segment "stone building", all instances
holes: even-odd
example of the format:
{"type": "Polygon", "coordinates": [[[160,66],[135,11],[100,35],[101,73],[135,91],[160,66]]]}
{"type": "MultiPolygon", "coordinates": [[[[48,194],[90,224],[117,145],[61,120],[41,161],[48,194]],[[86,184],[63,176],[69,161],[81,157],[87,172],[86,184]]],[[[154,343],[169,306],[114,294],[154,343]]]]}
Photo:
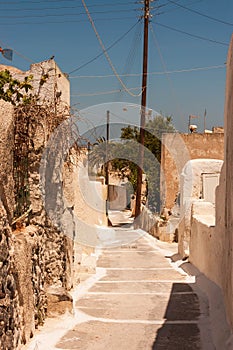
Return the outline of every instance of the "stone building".
{"type": "MultiPolygon", "coordinates": [[[[219,185],[216,189],[216,196],[215,205],[203,199],[199,199],[193,200],[188,216],[188,223],[185,221],[179,229],[179,252],[183,257],[185,254],[183,238],[185,239],[183,234],[186,229],[190,229],[189,256],[189,261],[199,269],[199,277],[202,274],[206,276],[213,282],[211,291],[214,304],[215,300],[214,295],[223,295],[226,316],[226,320],[231,331],[224,330],[225,319],[220,313],[220,306],[215,316],[214,322],[218,324],[217,333],[212,336],[225,342],[225,349],[233,349],[233,229],[233,212],[232,208],[233,188],[233,174],[232,170],[233,162],[233,123],[232,119],[233,111],[233,36],[232,36],[228,54],[227,66],[226,87],[224,124],[225,135],[224,136],[224,163],[221,169],[220,181],[219,185]]],[[[216,348],[219,348],[216,344],[216,348]]]]}
{"type": "Polygon", "coordinates": [[[30,103],[15,105],[0,99],[0,267],[0,350],[20,349],[33,335],[37,327],[43,324],[46,316],[58,312],[72,311],[72,297],[68,292],[78,283],[82,273],[95,273],[94,247],[99,243],[96,226],[107,225],[105,207],[106,188],[99,182],[89,181],[87,173],[87,156],[80,150],[76,141],[78,135],[77,120],[70,114],[70,86],[68,78],[59,68],[53,59],[31,65],[30,71],[23,72],[13,67],[0,66],[0,70],[9,70],[13,78],[23,81],[26,77],[31,76],[30,103]]]}
{"type": "Polygon", "coordinates": [[[31,84],[33,88],[32,90],[32,94],[39,97],[39,103],[49,102],[54,104],[54,107],[59,106],[63,106],[65,105],[69,107],[70,103],[70,84],[67,75],[61,71],[59,67],[53,59],[52,59],[37,63],[31,65],[30,70],[26,71],[22,71],[17,68],[10,66],[4,65],[0,65],[0,71],[5,70],[5,69],[9,70],[12,76],[18,80],[23,81],[25,77],[32,76],[31,84]]]}
{"type": "MultiPolygon", "coordinates": [[[[0,206],[1,213],[0,234],[0,284],[1,288],[0,307],[1,332],[0,349],[18,349],[32,337],[36,327],[44,322],[51,298],[49,287],[56,285],[62,288],[64,296],[72,285],[72,276],[73,246],[71,241],[62,233],[53,226],[45,212],[41,195],[39,190],[40,182],[39,168],[43,150],[52,132],[61,121],[67,118],[69,110],[69,81],[53,60],[43,62],[32,65],[30,71],[23,72],[13,67],[0,66],[0,70],[9,70],[13,77],[21,81],[27,76],[32,75],[32,95],[38,100],[26,106],[13,107],[10,103],[0,100],[0,206]]],[[[71,305],[71,298],[66,294],[65,300],[71,305]]]]}
{"type": "Polygon", "coordinates": [[[183,168],[187,161],[194,159],[216,159],[223,160],[224,156],[224,135],[221,128],[213,128],[213,133],[206,133],[202,134],[198,133],[184,134],[177,133],[167,134],[163,134],[162,138],[161,161],[161,180],[160,184],[161,202],[162,206],[171,211],[178,200],[179,203],[180,185],[180,176],[183,168]]]}
{"type": "MultiPolygon", "coordinates": [[[[44,197],[41,192],[41,162],[50,139],[57,127],[68,120],[70,116],[70,85],[66,75],[59,68],[53,59],[32,65],[29,71],[23,72],[13,67],[0,66],[0,70],[9,70],[13,77],[21,81],[27,76],[32,75],[32,88],[29,92],[34,97],[29,104],[15,107],[8,102],[0,100],[0,209],[1,215],[0,226],[0,350],[19,349],[32,337],[37,327],[43,323],[47,313],[52,312],[54,302],[62,301],[56,309],[72,309],[72,299],[68,292],[74,283],[74,257],[75,252],[73,240],[54,224],[44,205],[44,197]]],[[[55,188],[60,188],[63,192],[62,163],[57,161],[53,163],[51,168],[47,170],[47,180],[51,182],[55,188]]],[[[58,207],[65,210],[67,205],[59,196],[61,192],[46,194],[53,195],[58,207]]],[[[56,148],[54,160],[62,160],[56,148]]],[[[82,249],[79,249],[79,261],[75,261],[78,265],[82,257],[82,249]]],[[[65,158],[69,163],[69,156],[65,158]]]]}

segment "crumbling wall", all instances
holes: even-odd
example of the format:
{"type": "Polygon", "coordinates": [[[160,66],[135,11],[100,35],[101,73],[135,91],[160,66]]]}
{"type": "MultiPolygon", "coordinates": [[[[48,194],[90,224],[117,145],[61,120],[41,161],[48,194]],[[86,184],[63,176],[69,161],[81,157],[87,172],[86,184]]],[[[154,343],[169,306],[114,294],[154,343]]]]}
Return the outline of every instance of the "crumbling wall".
{"type": "Polygon", "coordinates": [[[162,206],[170,210],[173,208],[178,199],[180,191],[180,177],[182,170],[187,162],[187,161],[195,159],[217,159],[224,160],[224,134],[216,132],[217,133],[206,133],[202,134],[198,133],[186,134],[172,133],[174,134],[163,134],[162,139],[161,162],[161,167],[163,170],[160,183],[160,187],[162,206]]]}
{"type": "Polygon", "coordinates": [[[47,307],[46,295],[44,287],[46,272],[45,268],[46,258],[44,246],[46,238],[42,230],[34,226],[28,226],[24,228],[15,230],[13,233],[13,254],[15,282],[16,284],[19,297],[21,324],[21,343],[25,344],[33,335],[37,326],[43,324],[45,318],[47,307]]]}
{"type": "Polygon", "coordinates": [[[21,314],[20,310],[19,297],[14,267],[13,250],[12,233],[8,221],[6,212],[1,201],[0,202],[0,349],[3,350],[16,349],[21,342],[22,326],[21,314]]]}
{"type": "Polygon", "coordinates": [[[157,238],[159,238],[159,233],[158,228],[159,218],[148,209],[147,207],[143,206],[140,216],[140,228],[149,233],[153,236],[157,238]]]}
{"type": "MultiPolygon", "coordinates": [[[[14,109],[10,104],[0,100],[0,193],[2,201],[0,208],[0,295],[0,350],[12,350],[20,348],[20,344],[27,342],[33,335],[36,327],[43,323],[48,311],[50,295],[56,293],[56,286],[63,295],[72,287],[73,259],[73,242],[55,227],[48,217],[44,207],[40,187],[40,172],[41,158],[50,135],[63,120],[67,118],[68,112],[67,106],[69,94],[68,82],[58,69],[54,61],[48,61],[34,66],[34,75],[38,67],[38,74],[35,79],[34,93],[39,88],[43,89],[44,96],[52,99],[46,105],[31,103],[33,104],[14,109]],[[24,212],[25,206],[16,214],[14,197],[19,200],[20,181],[27,180],[23,185],[29,193],[28,211],[24,212]],[[24,160],[27,166],[25,176],[18,174],[14,166],[21,157],[20,147],[14,147],[20,143],[27,146],[24,160]],[[59,109],[55,108],[61,96],[54,96],[58,86],[61,90],[65,83],[65,99],[63,107],[59,109]],[[49,77],[45,77],[45,83],[40,84],[41,71],[54,74],[49,77]],[[62,79],[61,83],[57,84],[56,79],[62,79]],[[16,179],[20,180],[16,188],[16,179]],[[26,133],[25,140],[22,133],[26,133]]],[[[32,72],[25,73],[13,70],[18,79],[32,72]]],[[[71,297],[67,297],[68,303],[72,305],[71,297]]],[[[59,179],[59,186],[63,185],[59,179]]],[[[20,167],[20,162],[16,165],[20,167]]]]}
{"type": "Polygon", "coordinates": [[[13,169],[13,159],[14,137],[14,128],[13,107],[10,103],[0,100],[0,162],[0,189],[1,199],[7,212],[8,218],[11,221],[13,217],[14,205],[14,192],[13,169]]]}

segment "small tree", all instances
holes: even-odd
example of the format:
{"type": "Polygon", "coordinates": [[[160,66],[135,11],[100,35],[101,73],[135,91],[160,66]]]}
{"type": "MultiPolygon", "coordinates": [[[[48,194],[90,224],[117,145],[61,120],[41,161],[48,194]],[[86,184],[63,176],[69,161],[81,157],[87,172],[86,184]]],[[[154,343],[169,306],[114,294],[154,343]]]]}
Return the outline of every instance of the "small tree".
{"type": "Polygon", "coordinates": [[[9,70],[5,69],[7,70],[0,71],[0,99],[3,99],[4,101],[12,103],[14,105],[16,105],[22,102],[23,103],[27,103],[32,95],[28,95],[29,90],[33,89],[32,88],[31,81],[34,77],[32,75],[26,76],[22,82],[17,79],[13,78],[9,70]]]}
{"type": "MultiPolygon", "coordinates": [[[[161,151],[161,139],[163,133],[171,132],[175,132],[175,128],[172,124],[172,120],[171,116],[165,117],[161,115],[157,115],[156,117],[146,123],[144,145],[148,151],[144,158],[144,173],[146,174],[148,183],[147,182],[148,204],[149,208],[154,211],[160,211],[160,173],[161,151]],[[152,152],[152,156],[150,156],[152,152]]],[[[124,149],[123,153],[121,152],[122,146],[118,145],[118,152],[113,153],[118,156],[111,163],[114,170],[119,172],[122,178],[127,176],[136,193],[137,179],[137,173],[138,169],[137,164],[138,158],[138,154],[135,150],[135,145],[129,141],[132,140],[139,142],[139,127],[132,127],[130,125],[122,129],[121,135],[121,139],[124,140],[124,148],[126,147],[127,151],[124,149]],[[126,151],[130,156],[131,160],[127,160],[120,156],[122,154],[126,154],[126,151]]]]}

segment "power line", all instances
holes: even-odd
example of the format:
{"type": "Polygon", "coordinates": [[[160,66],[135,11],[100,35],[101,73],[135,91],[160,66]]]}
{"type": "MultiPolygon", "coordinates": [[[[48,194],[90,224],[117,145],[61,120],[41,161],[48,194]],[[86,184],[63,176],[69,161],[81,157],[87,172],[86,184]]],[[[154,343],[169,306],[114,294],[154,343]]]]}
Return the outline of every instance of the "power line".
{"type": "MultiPolygon", "coordinates": [[[[12,22],[14,23],[4,22],[0,21],[0,26],[11,26],[18,25],[35,25],[54,24],[73,23],[77,23],[88,22],[88,20],[86,19],[76,20],[72,20],[66,19],[68,20],[60,21],[52,21],[34,22],[36,21],[30,22],[12,22]]],[[[114,17],[96,18],[95,21],[104,21],[123,20],[131,20],[136,18],[134,17],[126,16],[128,17],[114,17]]]]}
{"type": "MultiPolygon", "coordinates": [[[[164,73],[166,76],[169,85],[170,87],[172,97],[173,96],[177,109],[182,117],[184,114],[182,110],[179,98],[178,98],[176,89],[174,87],[173,82],[171,78],[171,76],[167,69],[165,61],[163,57],[162,50],[161,52],[160,46],[154,31],[152,24],[150,22],[150,29],[152,33],[152,38],[159,55],[163,69],[164,73]]],[[[181,69],[180,71],[182,71],[181,69]]]]}
{"type": "MultiPolygon", "coordinates": [[[[179,8],[175,7],[171,7],[171,8],[169,7],[168,9],[162,12],[160,12],[152,15],[159,15],[164,14],[170,12],[179,10],[179,8]]],[[[202,0],[194,0],[196,1],[189,2],[188,5],[190,5],[198,3],[204,1],[202,0]]],[[[164,4],[160,7],[164,7],[170,5],[172,5],[168,2],[164,4]]],[[[153,9],[152,12],[154,11],[153,9]]]]}
{"type": "MultiPolygon", "coordinates": [[[[155,72],[148,72],[147,75],[161,75],[179,73],[189,72],[200,71],[204,71],[216,69],[224,68],[227,66],[223,65],[212,65],[214,66],[210,66],[200,67],[190,68],[175,70],[167,70],[155,72]]],[[[113,74],[109,74],[111,75],[86,75],[70,76],[71,79],[94,78],[108,78],[116,76],[113,74]]],[[[137,77],[142,76],[142,73],[132,73],[130,74],[124,74],[118,75],[121,77],[137,77]]]]}
{"type": "MultiPolygon", "coordinates": [[[[12,19],[29,18],[37,18],[52,17],[56,17],[73,16],[77,16],[86,15],[85,11],[80,13],[69,13],[51,14],[43,14],[31,15],[15,16],[11,16],[3,15],[5,16],[0,16],[0,18],[8,19],[12,19]]],[[[89,14],[103,14],[116,13],[129,12],[128,8],[127,10],[123,10],[101,11],[94,11],[89,14]]],[[[133,9],[129,11],[135,11],[135,9],[133,9]]]]}
{"type": "MultiPolygon", "coordinates": [[[[3,11],[21,11],[19,12],[26,11],[34,11],[51,10],[70,9],[83,8],[83,6],[81,5],[77,5],[75,6],[68,6],[50,7],[31,8],[15,8],[1,9],[1,13],[3,11]]],[[[89,7],[93,8],[94,7],[107,7],[124,6],[128,6],[131,4],[135,4],[134,2],[128,3],[122,3],[106,4],[90,5],[89,7]]],[[[2,4],[1,2],[0,5],[2,4]]],[[[7,4],[9,4],[8,2],[7,4]]]]}
{"type": "MultiPolygon", "coordinates": [[[[48,4],[49,3],[70,2],[77,2],[77,0],[43,0],[45,1],[42,0],[38,1],[13,1],[1,2],[0,5],[5,4],[14,4],[18,5],[19,4],[21,5],[29,3],[29,4],[38,3],[44,3],[48,4]]],[[[110,4],[109,3],[94,5],[89,5],[89,7],[98,7],[103,6],[103,7],[107,6],[111,6],[126,5],[125,2],[120,2],[122,3],[118,3],[110,4]]],[[[135,4],[134,0],[132,3],[131,1],[126,4],[135,4]]],[[[81,7],[82,7],[82,5],[78,6],[81,7]]]]}
{"type": "Polygon", "coordinates": [[[36,62],[32,60],[26,56],[20,53],[14,49],[13,49],[1,41],[0,40],[0,44],[6,48],[10,49],[18,56],[31,63],[35,63],[36,62]]]}
{"type": "Polygon", "coordinates": [[[96,96],[112,94],[119,92],[126,91],[124,92],[128,92],[128,90],[141,90],[141,85],[140,87],[128,88],[124,89],[123,87],[123,89],[119,89],[107,91],[103,91],[92,93],[76,94],[72,94],[71,97],[79,97],[92,96],[96,96]]]}
{"type": "MultiPolygon", "coordinates": [[[[130,49],[125,62],[124,67],[123,66],[121,77],[123,73],[124,74],[131,73],[133,68],[134,63],[137,57],[137,52],[140,45],[141,47],[141,41],[142,33],[141,26],[137,26],[135,32],[134,30],[134,35],[132,40],[131,42],[130,49]]],[[[115,99],[119,102],[122,97],[122,95],[118,93],[117,95],[116,93],[115,99]]],[[[124,81],[125,84],[128,83],[128,80],[126,75],[124,81]]]]}
{"type": "MultiPolygon", "coordinates": [[[[1,2],[1,4],[0,5],[5,4],[17,4],[15,5],[22,4],[20,5],[24,4],[31,3],[29,4],[36,3],[47,3],[52,2],[50,3],[64,2],[64,0],[53,0],[55,1],[49,0],[45,0],[43,1],[22,1],[24,2],[20,1],[13,1],[1,2]]],[[[76,2],[76,0],[66,0],[66,2],[76,2]]]]}
{"type": "Polygon", "coordinates": [[[171,30],[184,34],[188,36],[193,37],[197,39],[198,39],[210,42],[217,44],[223,45],[225,46],[229,46],[229,44],[224,42],[219,41],[205,37],[197,35],[181,30],[178,29],[164,24],[160,23],[156,21],[155,24],[168,29],[171,30]]]}
{"type": "MultiPolygon", "coordinates": [[[[124,38],[128,35],[128,34],[140,21],[139,19],[132,27],[120,37],[113,43],[104,50],[107,51],[108,51],[124,38]]],[[[101,52],[101,53],[97,55],[93,58],[81,65],[75,69],[68,73],[69,75],[83,68],[89,64],[93,62],[97,59],[103,55],[104,55],[104,52],[101,52]]]]}
{"type": "Polygon", "coordinates": [[[92,18],[86,5],[84,0],[81,0],[82,2],[88,17],[93,29],[101,47],[106,58],[111,68],[117,79],[120,83],[123,88],[128,92],[128,94],[134,97],[140,96],[143,92],[143,87],[139,95],[136,95],[132,93],[131,92],[124,83],[119,76],[107,52],[99,34],[96,28],[92,18]]]}
{"type": "Polygon", "coordinates": [[[196,14],[203,17],[207,18],[216,22],[231,26],[233,26],[233,23],[222,20],[208,15],[200,12],[196,10],[190,8],[186,6],[180,4],[174,1],[170,0],[168,0],[170,4],[171,3],[174,4],[179,7],[196,14]]]}

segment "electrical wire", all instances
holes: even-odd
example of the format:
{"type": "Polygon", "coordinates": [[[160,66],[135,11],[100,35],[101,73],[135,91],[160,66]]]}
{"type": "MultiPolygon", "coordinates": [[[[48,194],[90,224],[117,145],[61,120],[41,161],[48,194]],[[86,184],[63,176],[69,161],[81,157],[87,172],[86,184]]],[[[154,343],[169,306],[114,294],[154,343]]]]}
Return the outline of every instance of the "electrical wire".
{"type": "MultiPolygon", "coordinates": [[[[141,26],[137,26],[136,31],[135,29],[134,35],[128,55],[123,69],[122,72],[121,76],[125,75],[124,83],[127,84],[128,82],[127,76],[128,77],[127,73],[131,73],[136,59],[139,46],[141,44],[142,34],[141,26]]],[[[115,99],[119,102],[122,96],[120,95],[122,94],[117,93],[115,97],[115,99]]]]}
{"type": "MultiPolygon", "coordinates": [[[[30,4],[37,3],[49,3],[70,2],[77,2],[77,0],[43,0],[45,1],[42,0],[38,1],[13,1],[1,2],[0,5],[5,4],[20,4],[20,5],[28,3],[30,4]]],[[[109,3],[94,5],[89,5],[89,7],[110,6],[126,5],[125,4],[125,2],[120,2],[122,3],[118,3],[110,4],[109,3]]],[[[126,4],[135,4],[134,0],[132,3],[131,1],[126,4]]],[[[82,5],[78,6],[81,7],[82,7],[82,5]]]]}
{"type": "MultiPolygon", "coordinates": [[[[135,24],[131,27],[121,36],[109,46],[106,49],[105,47],[105,51],[108,51],[124,38],[125,38],[140,21],[139,19],[135,24]]],[[[69,75],[83,68],[89,64],[93,62],[103,55],[104,55],[104,52],[99,53],[101,54],[96,55],[96,56],[85,63],[74,69],[70,72],[68,73],[69,75]]]]}
{"type": "MultiPolygon", "coordinates": [[[[14,16],[10,16],[6,15],[0,16],[0,18],[8,19],[12,19],[31,18],[38,18],[55,17],[74,16],[79,16],[86,15],[85,11],[80,13],[69,13],[51,14],[42,14],[32,15],[14,16]]],[[[128,8],[127,10],[121,10],[103,11],[96,11],[89,13],[92,14],[103,14],[116,13],[129,12],[128,8]]],[[[134,9],[130,11],[135,11],[135,9],[134,9]]]]}
{"type": "Polygon", "coordinates": [[[176,89],[175,89],[170,75],[168,72],[165,61],[163,57],[162,52],[160,48],[159,43],[155,34],[152,24],[150,22],[149,27],[152,34],[152,38],[159,55],[161,63],[162,63],[164,73],[166,76],[168,83],[170,87],[171,94],[173,97],[178,111],[180,116],[184,115],[183,111],[182,110],[180,102],[177,96],[176,89]]]}
{"type": "MultiPolygon", "coordinates": [[[[42,1],[22,1],[24,2],[20,1],[13,1],[1,2],[0,5],[5,4],[3,5],[8,4],[6,5],[11,4],[17,4],[15,5],[22,4],[20,5],[24,4],[31,3],[29,4],[36,3],[51,3],[64,2],[64,0],[53,0],[55,1],[49,0],[46,0],[42,1]]],[[[76,0],[66,0],[66,2],[76,2],[76,0]]]]}
{"type": "MultiPolygon", "coordinates": [[[[60,21],[52,21],[34,22],[36,21],[30,22],[16,22],[14,21],[13,23],[5,22],[0,21],[0,26],[4,26],[25,25],[35,25],[54,24],[73,23],[77,23],[88,22],[88,20],[86,19],[78,20],[74,20],[66,19],[68,20],[60,21]]],[[[105,21],[122,20],[130,20],[135,19],[135,17],[131,17],[127,16],[128,17],[115,17],[99,18],[95,19],[95,23],[97,21],[101,21],[101,22],[105,21]]]]}
{"type": "Polygon", "coordinates": [[[133,97],[137,97],[141,95],[143,91],[144,87],[141,88],[140,94],[135,94],[131,93],[131,92],[124,83],[118,74],[109,56],[101,39],[93,21],[88,9],[84,0],[81,0],[83,4],[90,22],[96,35],[100,45],[109,64],[118,81],[119,81],[121,85],[126,92],[133,97]]]}
{"type": "Polygon", "coordinates": [[[14,53],[18,56],[22,58],[30,63],[34,63],[36,62],[26,56],[20,53],[14,49],[12,49],[14,53]]]}
{"type": "MultiPolygon", "coordinates": [[[[176,70],[170,70],[154,72],[148,72],[147,75],[163,75],[168,74],[181,73],[199,71],[206,71],[216,69],[224,68],[227,66],[225,65],[212,65],[214,66],[209,66],[201,67],[191,68],[176,70]]],[[[109,74],[111,75],[86,75],[70,76],[71,79],[75,79],[92,78],[108,78],[116,76],[113,74],[109,74]]],[[[129,74],[121,74],[120,77],[137,77],[142,76],[142,73],[133,73],[129,74]]]]}
{"type": "Polygon", "coordinates": [[[156,21],[155,24],[168,29],[171,30],[184,34],[188,36],[193,37],[197,39],[206,41],[217,44],[227,46],[229,46],[229,44],[224,42],[219,41],[205,37],[197,35],[181,30],[178,29],[161,23],[156,21]]]}
{"type": "Polygon", "coordinates": [[[10,49],[18,56],[31,63],[35,63],[36,62],[26,56],[20,53],[14,49],[13,49],[1,41],[0,42],[1,46],[5,48],[10,49]]]}
{"type": "MultiPolygon", "coordinates": [[[[166,10],[155,14],[158,15],[164,14],[166,13],[179,10],[180,9],[176,6],[169,8],[166,10]]],[[[188,5],[190,5],[198,3],[204,1],[202,0],[194,0],[196,1],[189,2],[188,5]]],[[[168,2],[164,4],[160,7],[164,7],[170,5],[172,5],[168,2]]],[[[153,13],[154,9],[153,11],[152,9],[152,15],[153,13]]]]}
{"type": "MultiPolygon", "coordinates": [[[[75,6],[68,6],[50,7],[31,8],[15,8],[1,9],[1,13],[3,11],[20,11],[18,12],[27,11],[36,11],[47,10],[51,10],[70,9],[74,9],[83,8],[83,6],[81,5],[77,5],[75,6]]],[[[107,4],[89,5],[89,7],[106,7],[104,8],[108,7],[123,6],[129,6],[130,3],[115,3],[113,4],[107,4]]],[[[133,2],[131,3],[132,5],[133,3],[133,2]]],[[[0,5],[2,4],[1,2],[0,5]]]]}
{"type": "MultiPolygon", "coordinates": [[[[77,94],[72,94],[71,97],[79,97],[92,96],[96,96],[112,94],[119,92],[126,91],[124,92],[128,92],[130,90],[137,90],[142,88],[140,87],[133,87],[135,88],[130,88],[114,90],[106,91],[102,91],[93,93],[77,94]]],[[[137,94],[136,96],[138,96],[137,94]]]]}
{"type": "Polygon", "coordinates": [[[170,0],[168,0],[168,2],[173,4],[179,7],[196,14],[205,18],[207,18],[216,22],[224,24],[229,26],[233,26],[233,23],[222,20],[208,15],[200,12],[196,10],[190,8],[186,6],[180,4],[174,1],[170,0]]]}

